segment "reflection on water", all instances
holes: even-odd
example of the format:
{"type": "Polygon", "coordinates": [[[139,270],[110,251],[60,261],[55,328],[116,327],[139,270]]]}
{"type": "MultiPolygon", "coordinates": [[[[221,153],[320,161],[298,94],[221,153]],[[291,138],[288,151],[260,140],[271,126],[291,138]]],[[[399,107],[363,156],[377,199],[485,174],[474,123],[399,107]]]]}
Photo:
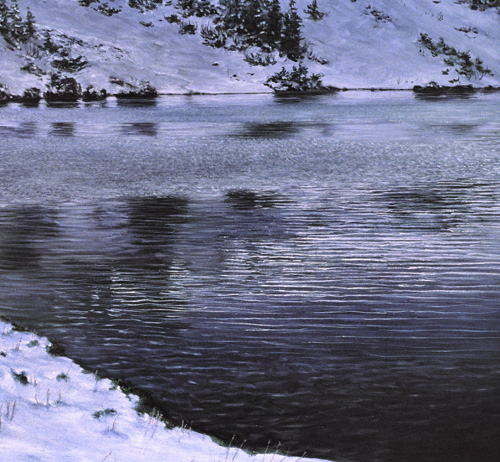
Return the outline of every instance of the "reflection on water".
{"type": "Polygon", "coordinates": [[[20,104],[25,108],[38,108],[40,105],[40,101],[39,101],[33,100],[35,101],[25,101],[20,104]]]}
{"type": "Polygon", "coordinates": [[[82,101],[84,107],[88,109],[93,108],[98,108],[103,109],[108,107],[108,101],[106,100],[99,100],[95,101],[82,101]]]}
{"type": "Polygon", "coordinates": [[[0,250],[0,266],[3,270],[22,271],[28,271],[39,270],[41,265],[41,260],[44,254],[44,245],[58,234],[58,226],[56,220],[57,212],[36,206],[22,207],[11,210],[4,217],[0,231],[2,246],[0,250]]]}
{"type": "Polygon", "coordinates": [[[271,193],[270,194],[260,193],[258,194],[252,191],[244,190],[234,190],[228,192],[226,195],[226,201],[233,205],[237,209],[245,210],[250,209],[266,207],[273,207],[279,204],[283,204],[284,202],[283,198],[271,193]]]}
{"type": "Polygon", "coordinates": [[[57,101],[56,101],[50,101],[45,103],[49,108],[58,109],[66,109],[64,110],[79,108],[80,106],[80,102],[57,101]]]}
{"type": "Polygon", "coordinates": [[[301,127],[300,124],[289,122],[271,122],[269,123],[251,123],[246,126],[240,136],[269,138],[274,137],[284,137],[298,133],[301,127]]]}
{"type": "Polygon", "coordinates": [[[232,136],[237,136],[253,138],[284,138],[292,136],[306,130],[313,130],[326,135],[331,135],[331,125],[324,123],[288,122],[284,122],[255,123],[247,123],[243,128],[232,136]]]}
{"type": "Polygon", "coordinates": [[[448,134],[450,136],[469,136],[473,134],[478,131],[481,127],[476,123],[461,123],[457,122],[455,123],[435,123],[428,127],[429,130],[437,131],[448,134]]]}
{"type": "Polygon", "coordinates": [[[127,135],[138,136],[156,136],[158,132],[158,124],[156,123],[143,122],[139,123],[129,123],[123,124],[121,128],[123,134],[127,135]]]}
{"type": "Polygon", "coordinates": [[[315,103],[319,100],[323,100],[334,99],[339,95],[336,93],[324,94],[320,94],[308,93],[306,94],[282,93],[280,94],[274,94],[273,97],[276,104],[286,105],[287,104],[292,105],[308,103],[315,103]]]}
{"type": "Polygon", "coordinates": [[[7,107],[1,125],[0,188],[0,313],[63,343],[69,355],[99,373],[123,379],[152,393],[158,407],[177,422],[187,421],[200,430],[255,449],[280,446],[292,454],[362,462],[495,462],[500,450],[500,386],[498,368],[500,357],[499,273],[500,178],[497,128],[500,124],[497,99],[444,100],[442,106],[400,96],[390,101],[379,94],[365,101],[339,95],[282,105],[272,98],[159,100],[157,106],[90,105],[64,111],[42,106],[39,112],[7,107]],[[326,136],[324,127],[336,127],[326,136]]]}
{"type": "MultiPolygon", "coordinates": [[[[472,183],[464,179],[462,182],[449,182],[430,186],[411,188],[401,188],[392,191],[374,192],[378,200],[386,204],[388,210],[400,220],[399,224],[402,229],[420,230],[447,231],[462,224],[467,220],[480,220],[484,211],[480,211],[481,204],[477,204],[470,198],[478,194],[492,202],[498,199],[496,191],[491,189],[490,185],[481,183],[472,183]]],[[[392,224],[397,227],[397,222],[392,224]]]]}
{"type": "Polygon", "coordinates": [[[74,136],[75,132],[75,123],[67,122],[54,122],[56,123],[52,123],[52,129],[50,133],[51,135],[56,136],[66,136],[70,137],[74,136]]]}
{"type": "Polygon", "coordinates": [[[459,94],[460,93],[453,94],[453,93],[437,95],[429,94],[416,93],[414,97],[418,100],[429,102],[437,102],[437,103],[445,101],[456,100],[466,100],[475,98],[477,96],[475,93],[471,93],[459,94]]]}
{"type": "Polygon", "coordinates": [[[20,125],[37,120],[38,136],[55,135],[71,136],[71,131],[62,129],[62,124],[73,124],[73,134],[92,138],[127,135],[159,137],[168,140],[194,136],[198,138],[229,137],[273,140],[323,137],[347,141],[356,139],[376,142],[432,139],[436,141],[489,139],[497,137],[499,126],[495,117],[498,101],[498,94],[476,94],[466,98],[454,95],[429,99],[403,92],[388,92],[370,93],[371,101],[366,95],[355,92],[343,92],[335,95],[273,96],[269,95],[233,98],[230,102],[220,97],[174,97],[154,99],[110,99],[104,102],[80,103],[41,103],[39,108],[28,111],[23,117],[15,104],[2,106],[2,115],[8,123],[0,123],[0,137],[15,136],[20,125]],[[473,107],[475,111],[470,111],[467,106],[473,107]],[[192,131],[193,123],[197,128],[192,131]]]}
{"type": "Polygon", "coordinates": [[[140,98],[119,98],[115,101],[119,107],[140,108],[153,107],[157,106],[158,102],[155,98],[144,98],[146,99],[140,98]]]}
{"type": "Polygon", "coordinates": [[[127,204],[128,214],[128,225],[132,238],[132,243],[137,250],[133,258],[134,266],[140,262],[143,269],[149,268],[156,271],[160,268],[168,269],[172,263],[172,256],[169,246],[175,237],[176,225],[186,222],[189,218],[187,199],[172,197],[166,198],[146,198],[130,199],[127,204]]]}
{"type": "Polygon", "coordinates": [[[478,128],[478,125],[476,124],[454,123],[456,124],[451,124],[447,125],[447,129],[452,133],[465,134],[472,132],[478,128]]]}
{"type": "Polygon", "coordinates": [[[0,137],[6,137],[4,136],[15,137],[19,137],[21,138],[34,136],[37,132],[37,122],[22,122],[17,126],[0,126],[0,137]]]}

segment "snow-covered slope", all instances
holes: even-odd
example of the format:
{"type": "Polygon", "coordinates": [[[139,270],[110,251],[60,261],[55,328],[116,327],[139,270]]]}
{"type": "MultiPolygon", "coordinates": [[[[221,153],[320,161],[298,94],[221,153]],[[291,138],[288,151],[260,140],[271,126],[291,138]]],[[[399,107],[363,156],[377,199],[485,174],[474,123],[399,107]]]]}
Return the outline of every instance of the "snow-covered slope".
{"type": "MultiPolygon", "coordinates": [[[[479,86],[500,85],[500,61],[498,51],[500,40],[500,16],[494,7],[483,11],[473,10],[465,3],[458,3],[454,0],[318,0],[318,8],[327,14],[323,20],[311,21],[304,12],[311,0],[297,0],[296,5],[305,25],[303,31],[310,51],[318,60],[305,59],[304,63],[311,71],[324,74],[324,84],[350,88],[408,88],[431,81],[446,84],[455,77],[454,70],[445,75],[447,67],[443,62],[443,56],[434,56],[417,41],[423,32],[436,42],[443,36],[445,43],[461,52],[470,50],[472,59],[480,58],[494,74],[461,79],[459,83],[479,86]]],[[[212,48],[202,44],[200,25],[210,23],[210,19],[191,17],[188,21],[199,25],[196,35],[179,34],[179,25],[166,22],[165,17],[178,12],[175,8],[176,0],[155,10],[142,12],[128,6],[127,0],[116,0],[107,2],[121,11],[108,17],[89,7],[80,6],[77,0],[18,0],[22,14],[28,6],[34,14],[37,31],[51,30],[52,36],[71,45],[73,56],[83,55],[90,65],[73,75],[85,86],[90,84],[113,91],[118,90],[112,83],[121,79],[127,82],[149,81],[162,93],[206,92],[210,93],[270,91],[262,83],[283,66],[290,68],[294,63],[278,56],[274,66],[251,66],[245,61],[243,52],[212,48]]],[[[47,58],[41,57],[27,44],[15,49],[0,38],[0,82],[14,93],[33,85],[43,88],[48,75],[37,76],[20,70],[28,62],[34,62],[44,71],[47,58]]],[[[283,9],[287,10],[288,2],[282,1],[283,9]]]]}
{"type": "MultiPolygon", "coordinates": [[[[72,46],[72,55],[83,55],[90,65],[74,76],[84,86],[91,84],[97,87],[117,91],[117,87],[110,86],[110,76],[132,83],[146,80],[163,93],[209,92],[207,93],[266,91],[261,83],[266,73],[246,64],[241,54],[204,46],[199,35],[180,35],[178,24],[169,24],[163,17],[176,12],[172,6],[142,13],[136,9],[130,8],[126,1],[118,0],[112,4],[122,8],[121,12],[110,17],[101,14],[90,8],[80,6],[77,0],[20,0],[21,11],[29,6],[35,17],[37,27],[40,31],[49,30],[54,40],[65,34],[67,43],[76,41],[72,46]],[[152,26],[144,26],[141,21],[152,26]]],[[[10,50],[0,36],[0,83],[5,85],[14,93],[20,93],[20,89],[35,85],[38,80],[47,81],[46,75],[39,79],[19,69],[27,60],[18,56],[27,55],[26,50],[10,50]]]]}
{"type": "Polygon", "coordinates": [[[494,78],[487,76],[480,81],[462,79],[461,83],[471,83],[476,86],[497,85],[500,80],[500,56],[498,52],[500,41],[500,17],[494,9],[483,11],[473,11],[465,4],[459,4],[453,0],[356,0],[328,1],[328,18],[318,22],[305,21],[305,34],[318,55],[327,57],[330,62],[321,69],[327,83],[343,87],[375,87],[410,88],[416,84],[424,84],[432,80],[445,85],[453,77],[441,74],[447,68],[440,57],[435,57],[417,42],[421,33],[426,33],[436,41],[441,37],[450,45],[461,51],[470,51],[473,58],[479,57],[494,74],[494,78]],[[377,20],[373,11],[381,12],[388,19],[377,20]],[[456,29],[472,30],[467,33],[456,29]]]}

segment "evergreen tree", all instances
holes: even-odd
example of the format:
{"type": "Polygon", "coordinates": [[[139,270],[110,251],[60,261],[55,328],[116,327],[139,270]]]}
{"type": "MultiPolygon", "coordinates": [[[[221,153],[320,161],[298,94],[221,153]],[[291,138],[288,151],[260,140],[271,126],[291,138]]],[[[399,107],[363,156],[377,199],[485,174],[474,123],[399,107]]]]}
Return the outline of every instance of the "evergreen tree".
{"type": "Polygon", "coordinates": [[[240,0],[226,0],[225,4],[226,6],[226,13],[223,19],[223,23],[224,27],[227,31],[229,36],[242,32],[243,32],[242,19],[242,6],[240,0]]]}
{"type": "Polygon", "coordinates": [[[11,0],[11,8],[8,14],[10,32],[12,36],[15,40],[23,40],[24,36],[24,26],[22,18],[19,10],[18,1],[16,0],[11,0]]]}
{"type": "Polygon", "coordinates": [[[274,46],[280,43],[282,30],[283,26],[283,15],[281,9],[280,0],[272,0],[268,7],[268,13],[266,26],[265,33],[265,40],[269,45],[274,46]]]}
{"type": "Polygon", "coordinates": [[[27,38],[30,38],[34,36],[36,31],[35,32],[34,21],[34,16],[29,8],[28,7],[27,12],[26,19],[24,27],[25,29],[27,38]]]}
{"type": "Polygon", "coordinates": [[[281,93],[286,92],[300,92],[323,91],[327,90],[334,91],[333,87],[325,88],[323,85],[322,80],[323,74],[313,74],[309,75],[307,67],[300,62],[297,66],[293,66],[290,72],[283,67],[281,71],[269,77],[264,84],[270,87],[277,92],[281,93]]]}
{"type": "Polygon", "coordinates": [[[498,8],[500,5],[500,1],[498,0],[471,0],[470,3],[470,8],[474,10],[478,10],[483,11],[487,9],[488,8],[498,8]]]}
{"type": "Polygon", "coordinates": [[[192,13],[195,6],[194,5],[194,0],[178,0],[177,4],[177,8],[182,10],[189,14],[192,13]]]}
{"type": "Polygon", "coordinates": [[[47,52],[51,54],[56,53],[58,52],[60,47],[53,41],[51,35],[49,31],[46,31],[45,36],[44,44],[44,48],[47,52]]]}
{"type": "Polygon", "coordinates": [[[243,12],[243,28],[250,37],[252,42],[262,43],[261,36],[264,32],[266,25],[263,9],[263,6],[261,0],[247,0],[243,12]]]}
{"type": "Polygon", "coordinates": [[[322,20],[325,15],[326,14],[323,12],[319,11],[317,4],[317,0],[312,0],[311,4],[307,6],[306,10],[304,10],[304,13],[308,15],[309,19],[316,21],[322,20]]]}
{"type": "Polygon", "coordinates": [[[280,50],[282,54],[287,56],[291,61],[298,61],[303,58],[306,48],[303,44],[302,27],[302,20],[298,14],[294,0],[290,0],[288,12],[285,13],[283,21],[283,32],[281,37],[280,50]]]}
{"type": "Polygon", "coordinates": [[[5,35],[3,36],[7,35],[8,31],[9,31],[8,22],[9,9],[7,5],[5,0],[0,0],[0,34],[5,35]]]}

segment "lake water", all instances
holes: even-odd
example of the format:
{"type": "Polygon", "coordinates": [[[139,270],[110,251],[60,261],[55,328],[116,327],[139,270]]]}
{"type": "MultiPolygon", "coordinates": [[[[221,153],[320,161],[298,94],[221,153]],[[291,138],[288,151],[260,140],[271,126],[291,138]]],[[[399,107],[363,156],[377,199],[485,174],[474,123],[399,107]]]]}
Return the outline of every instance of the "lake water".
{"type": "Polygon", "coordinates": [[[306,98],[276,98],[270,95],[167,97],[148,103],[109,102],[49,107],[0,106],[0,313],[62,343],[68,355],[102,375],[120,378],[151,393],[163,412],[178,423],[187,422],[195,428],[248,448],[284,452],[352,462],[450,461],[496,461],[500,452],[500,94],[480,95],[468,98],[420,99],[407,92],[350,93],[306,98]]]}

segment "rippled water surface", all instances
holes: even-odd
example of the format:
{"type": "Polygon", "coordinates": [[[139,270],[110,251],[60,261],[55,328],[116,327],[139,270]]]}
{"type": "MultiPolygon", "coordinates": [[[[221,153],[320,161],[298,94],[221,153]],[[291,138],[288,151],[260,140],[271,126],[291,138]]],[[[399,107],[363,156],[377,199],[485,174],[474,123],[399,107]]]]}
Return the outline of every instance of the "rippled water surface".
{"type": "Polygon", "coordinates": [[[109,102],[83,105],[28,108],[18,105],[0,106],[0,313],[62,343],[71,357],[104,375],[125,378],[127,382],[150,392],[163,411],[177,422],[186,421],[198,429],[256,450],[280,446],[280,451],[354,462],[449,461],[497,461],[500,445],[500,95],[447,99],[416,99],[411,93],[347,93],[332,96],[276,99],[271,96],[171,97],[148,103],[109,102]]]}

